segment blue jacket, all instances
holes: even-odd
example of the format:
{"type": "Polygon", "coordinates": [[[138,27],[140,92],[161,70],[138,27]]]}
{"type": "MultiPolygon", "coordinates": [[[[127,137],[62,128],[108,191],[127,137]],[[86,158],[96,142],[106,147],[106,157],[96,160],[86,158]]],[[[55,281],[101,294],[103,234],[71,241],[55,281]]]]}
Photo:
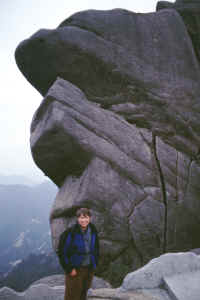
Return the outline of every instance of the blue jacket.
{"type": "MultiPolygon", "coordinates": [[[[63,261],[62,265],[66,273],[70,273],[73,268],[78,268],[81,266],[84,256],[86,252],[85,250],[85,246],[82,232],[79,224],[77,223],[64,233],[65,237],[64,244],[63,242],[62,257],[62,261],[63,261]]],[[[98,234],[95,226],[91,223],[89,223],[89,224],[91,231],[90,257],[91,264],[90,266],[93,270],[97,267],[99,255],[99,245],[98,234]]]]}

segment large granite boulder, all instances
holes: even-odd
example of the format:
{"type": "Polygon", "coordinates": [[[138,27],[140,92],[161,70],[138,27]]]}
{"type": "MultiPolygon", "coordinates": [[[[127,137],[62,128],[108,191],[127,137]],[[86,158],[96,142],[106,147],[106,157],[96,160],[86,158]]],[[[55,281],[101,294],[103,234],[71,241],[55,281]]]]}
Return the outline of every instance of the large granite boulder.
{"type": "Polygon", "coordinates": [[[165,278],[172,277],[178,274],[184,274],[186,273],[191,274],[200,271],[200,257],[196,254],[189,252],[184,253],[168,253],[160,256],[160,257],[152,259],[149,263],[144,266],[136,271],[128,274],[124,279],[122,286],[120,288],[121,291],[131,291],[139,289],[151,289],[160,287],[164,285],[165,278]]]}
{"type": "Polygon", "coordinates": [[[159,1],[157,5],[157,10],[169,8],[174,9],[180,14],[183,19],[193,44],[195,52],[199,61],[200,61],[200,4],[199,0],[177,0],[173,3],[166,1],[159,1]]]}
{"type": "Polygon", "coordinates": [[[53,246],[57,249],[59,236],[64,229],[74,222],[74,213],[79,206],[91,207],[94,222],[98,226],[101,242],[101,263],[97,273],[117,285],[126,273],[143,265],[151,259],[167,251],[181,251],[199,247],[199,230],[200,192],[199,188],[200,168],[199,164],[200,134],[200,91],[199,86],[200,72],[199,63],[189,35],[181,16],[173,9],[163,9],[154,13],[140,14],[118,9],[110,11],[89,11],[78,13],[66,20],[55,30],[41,30],[20,44],[16,51],[16,58],[19,68],[30,82],[43,94],[44,98],[33,119],[31,129],[31,146],[33,158],[40,169],[60,187],[50,217],[53,246]]]}

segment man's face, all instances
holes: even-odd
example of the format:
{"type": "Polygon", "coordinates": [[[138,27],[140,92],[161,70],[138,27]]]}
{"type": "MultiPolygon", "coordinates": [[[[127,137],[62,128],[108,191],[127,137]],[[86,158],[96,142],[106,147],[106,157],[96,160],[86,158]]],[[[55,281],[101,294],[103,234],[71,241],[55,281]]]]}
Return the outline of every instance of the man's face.
{"type": "Polygon", "coordinates": [[[90,223],[90,218],[91,220],[90,216],[81,214],[78,218],[78,222],[82,229],[86,229],[89,223],[90,223]]]}

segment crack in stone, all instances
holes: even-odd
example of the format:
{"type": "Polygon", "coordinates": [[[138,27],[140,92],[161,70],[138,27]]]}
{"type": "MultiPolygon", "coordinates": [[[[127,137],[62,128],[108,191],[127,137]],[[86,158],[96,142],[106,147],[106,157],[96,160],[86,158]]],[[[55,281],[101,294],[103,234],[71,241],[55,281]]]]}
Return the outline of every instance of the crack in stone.
{"type": "Polygon", "coordinates": [[[156,162],[160,180],[161,189],[163,197],[163,203],[165,208],[164,217],[164,221],[163,240],[163,253],[166,253],[167,251],[167,236],[168,218],[168,206],[166,189],[164,176],[162,170],[160,162],[157,153],[157,149],[156,136],[153,132],[152,134],[152,148],[154,157],[156,162]]]}
{"type": "Polygon", "coordinates": [[[176,171],[175,178],[175,187],[176,193],[175,197],[175,201],[178,205],[179,200],[178,189],[178,170],[179,158],[179,154],[177,150],[176,152],[176,163],[175,167],[176,171]]]}
{"type": "Polygon", "coordinates": [[[152,146],[151,143],[150,143],[141,131],[139,131],[139,133],[142,139],[149,147],[151,150],[152,146]]]}
{"type": "MultiPolygon", "coordinates": [[[[116,142],[111,141],[110,139],[103,134],[103,135],[99,132],[96,131],[95,128],[90,127],[86,126],[85,122],[84,122],[73,115],[75,113],[81,114],[78,110],[73,107],[68,103],[65,102],[61,100],[58,100],[51,96],[49,96],[50,99],[56,101],[54,102],[60,103],[67,107],[67,109],[72,111],[72,115],[70,113],[70,117],[74,119],[75,121],[88,130],[92,133],[99,137],[103,139],[118,149],[124,157],[132,160],[133,161],[134,161],[148,169],[150,169],[149,166],[142,161],[136,158],[131,156],[129,153],[125,152],[123,148],[121,148],[119,144],[116,142]]],[[[140,186],[140,180],[137,178],[133,179],[133,174],[130,174],[125,170],[122,171],[120,166],[116,165],[116,163],[114,163],[115,166],[118,170],[121,173],[131,180],[134,184],[139,184],[140,186]]],[[[126,122],[125,120],[118,116],[117,115],[117,120],[122,122],[126,122]]],[[[94,121],[83,114],[82,115],[90,121],[94,123],[94,121]]],[[[100,158],[103,159],[105,162],[105,158],[103,157],[100,158]]],[[[110,162],[111,166],[113,162],[110,162]]],[[[115,115],[116,114],[113,114],[113,118],[115,115]]],[[[130,126],[128,123],[126,124],[130,126]]]]}
{"type": "Polygon", "coordinates": [[[178,184],[178,171],[179,157],[179,153],[180,152],[176,151],[176,155],[175,172],[175,212],[174,229],[174,242],[176,246],[177,240],[177,212],[179,205],[180,200],[179,202],[178,184]]]}
{"type": "Polygon", "coordinates": [[[121,251],[120,250],[118,254],[112,257],[109,261],[100,273],[101,274],[102,274],[108,270],[111,264],[115,261],[121,256],[122,256],[124,252],[125,252],[129,249],[130,245],[129,243],[126,247],[124,247],[121,251]]]}
{"type": "Polygon", "coordinates": [[[148,197],[148,195],[143,188],[144,194],[143,198],[142,196],[140,200],[140,201],[135,204],[135,203],[132,204],[132,208],[130,208],[130,212],[128,213],[127,217],[129,220],[132,214],[133,214],[136,207],[138,205],[148,197]]]}
{"type": "Polygon", "coordinates": [[[194,159],[191,159],[188,167],[188,172],[187,176],[186,185],[184,196],[184,199],[187,193],[188,188],[190,180],[190,175],[191,167],[193,160],[194,159]]]}

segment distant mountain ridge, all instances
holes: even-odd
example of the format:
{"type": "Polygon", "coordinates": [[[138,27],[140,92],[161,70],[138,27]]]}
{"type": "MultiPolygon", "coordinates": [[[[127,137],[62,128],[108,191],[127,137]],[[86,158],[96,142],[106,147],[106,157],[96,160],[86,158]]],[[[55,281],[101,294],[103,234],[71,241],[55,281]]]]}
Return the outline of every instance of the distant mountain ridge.
{"type": "Polygon", "coordinates": [[[0,234],[1,238],[0,249],[0,274],[4,275],[12,270],[12,268],[28,257],[31,253],[35,254],[48,253],[51,249],[51,243],[49,223],[49,215],[51,207],[57,191],[57,187],[49,181],[47,181],[41,184],[33,186],[22,185],[18,184],[12,185],[11,184],[7,185],[0,184],[0,234]]]}
{"type": "Polygon", "coordinates": [[[64,273],[62,269],[59,264],[58,259],[56,255],[52,249],[49,253],[34,254],[30,254],[27,258],[20,262],[15,266],[13,266],[12,270],[5,276],[0,279],[0,288],[6,286],[11,288],[17,291],[23,291],[29,287],[34,281],[39,280],[44,277],[56,274],[62,274],[64,273]]]}

